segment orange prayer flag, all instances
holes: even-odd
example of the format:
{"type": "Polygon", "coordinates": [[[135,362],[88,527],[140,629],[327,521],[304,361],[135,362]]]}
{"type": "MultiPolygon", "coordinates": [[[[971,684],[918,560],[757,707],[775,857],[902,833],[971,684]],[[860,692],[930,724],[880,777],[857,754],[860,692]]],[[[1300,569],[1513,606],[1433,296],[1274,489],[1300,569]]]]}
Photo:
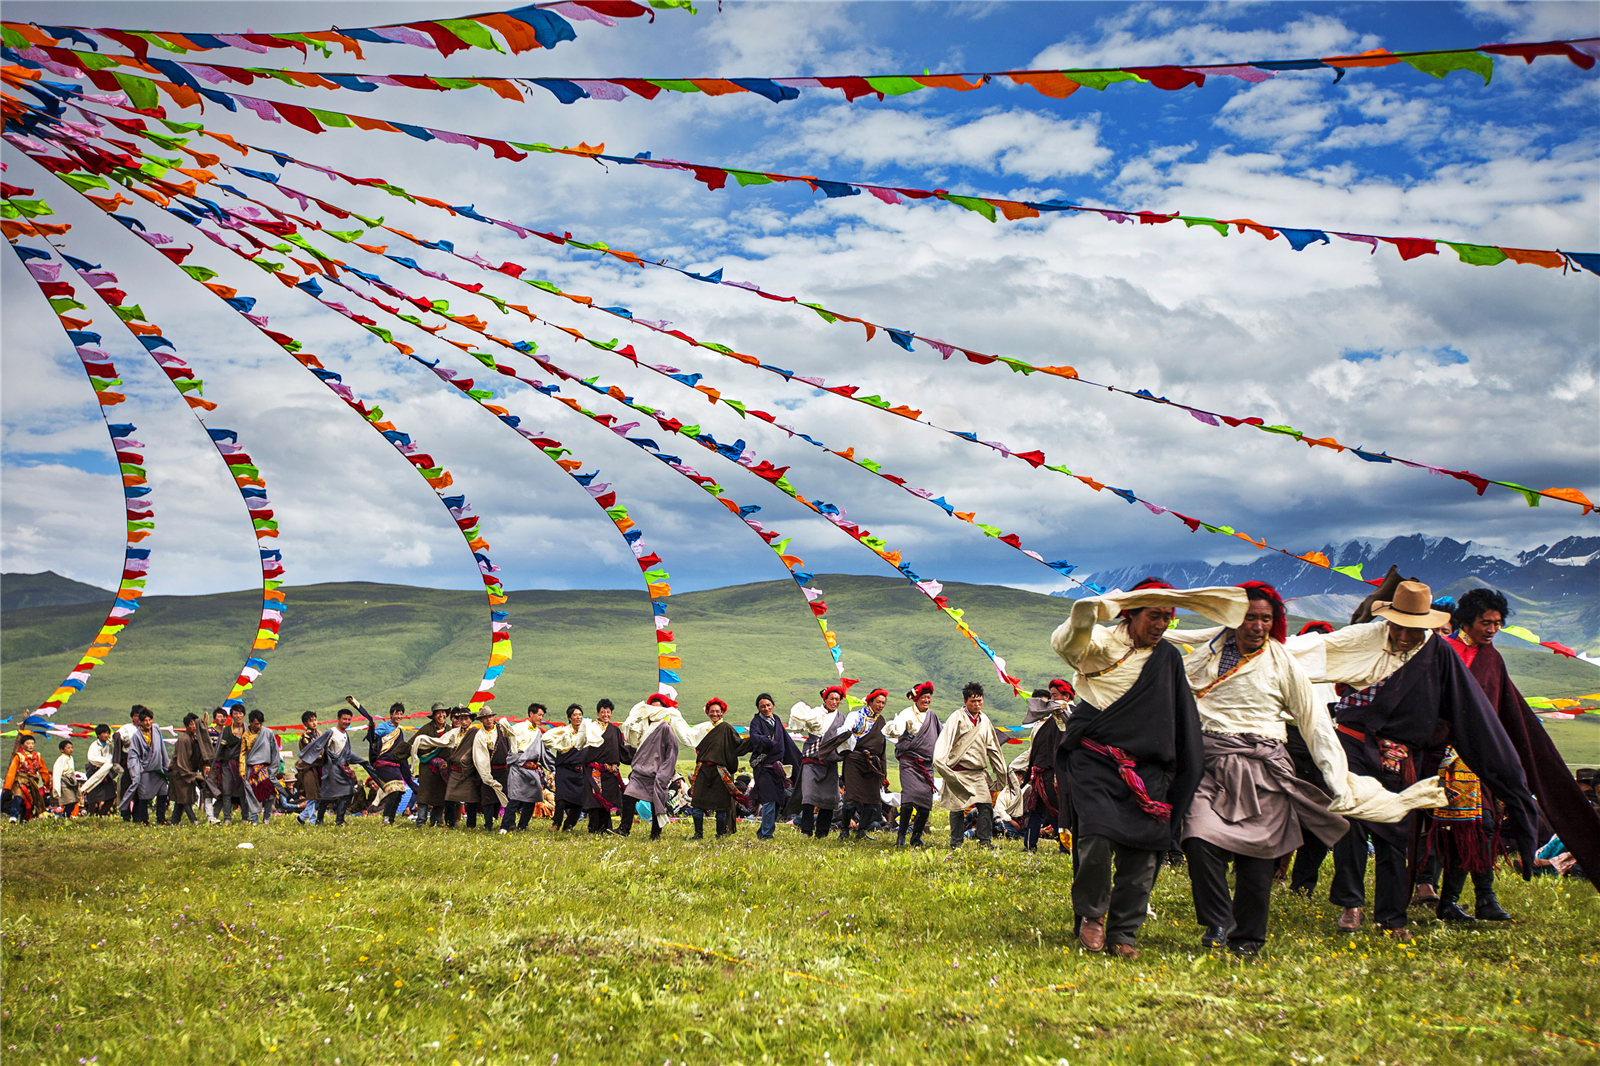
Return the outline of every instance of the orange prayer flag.
{"type": "Polygon", "coordinates": [[[470,80],[479,85],[489,88],[502,98],[519,102],[524,102],[524,97],[511,82],[504,79],[492,78],[474,78],[470,80]]]}
{"type": "Polygon", "coordinates": [[[371,245],[358,242],[355,242],[356,246],[373,254],[381,255],[385,253],[387,245],[371,245]]]}
{"type": "Polygon", "coordinates": [[[1550,488],[1542,491],[1542,495],[1575,503],[1581,506],[1585,515],[1594,509],[1594,504],[1581,492],[1574,488],[1550,488]]]}
{"type": "Polygon", "coordinates": [[[202,134],[227,145],[242,155],[248,156],[249,150],[243,147],[230,135],[207,129],[200,131],[202,134]]]}
{"type": "Polygon", "coordinates": [[[999,200],[1001,201],[994,201],[1000,212],[1008,220],[1015,220],[1026,218],[1039,217],[1040,213],[1035,209],[1025,204],[1019,202],[999,200]]]}
{"type": "Polygon", "coordinates": [[[1313,551],[1297,557],[1300,559],[1313,565],[1326,568],[1330,565],[1327,556],[1319,552],[1313,551]]]}
{"type": "Polygon", "coordinates": [[[1510,259],[1516,263],[1542,266],[1548,268],[1559,268],[1565,266],[1565,259],[1558,252],[1546,250],[1526,249],[1503,247],[1499,249],[1510,259]]]}
{"type": "Polygon", "coordinates": [[[502,12],[474,15],[473,20],[500,33],[515,54],[519,54],[542,47],[537,40],[532,26],[502,12]]]}
{"type": "Polygon", "coordinates": [[[1005,75],[1017,84],[1030,86],[1046,96],[1057,99],[1064,99],[1080,88],[1080,84],[1055,71],[1036,71],[1034,72],[1011,72],[1005,75]]]}
{"type": "Polygon", "coordinates": [[[1337,452],[1342,452],[1346,447],[1330,437],[1326,438],[1314,438],[1303,436],[1299,439],[1310,447],[1322,447],[1331,449],[1337,452]]]}
{"type": "Polygon", "coordinates": [[[1068,379],[1077,379],[1079,376],[1075,369],[1069,366],[1051,366],[1047,367],[1035,367],[1036,371],[1068,379]]]}
{"type": "Polygon", "coordinates": [[[712,96],[718,96],[745,92],[749,91],[731,81],[720,79],[706,79],[698,78],[689,80],[703,93],[712,96]]]}
{"type": "Polygon", "coordinates": [[[352,114],[348,116],[356,127],[363,130],[374,131],[401,132],[395,127],[384,121],[352,114]]]}

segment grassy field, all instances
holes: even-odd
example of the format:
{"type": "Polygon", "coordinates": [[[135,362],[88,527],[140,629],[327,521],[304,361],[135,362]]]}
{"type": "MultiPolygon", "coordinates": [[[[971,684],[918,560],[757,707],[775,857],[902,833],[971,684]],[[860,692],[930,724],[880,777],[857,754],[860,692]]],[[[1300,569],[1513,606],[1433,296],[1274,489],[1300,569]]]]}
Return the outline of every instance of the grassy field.
{"type": "MultiPolygon", "coordinates": [[[[399,699],[416,709],[469,697],[487,659],[486,606],[475,593],[352,582],[290,588],[282,641],[247,702],[262,707],[273,724],[296,721],[303,710],[330,711],[350,692],[377,708],[399,699]]],[[[714,694],[730,701],[736,720],[746,720],[758,691],[771,691],[785,709],[796,698],[811,698],[834,674],[818,630],[790,582],[768,582],[671,596],[671,623],[684,663],[681,697],[691,712],[714,694]]],[[[557,707],[609,696],[624,708],[654,689],[655,646],[643,591],[514,591],[509,601],[516,655],[496,689],[499,706],[516,712],[535,699],[557,707]]],[[[224,698],[253,636],[255,596],[229,593],[198,597],[149,597],[89,686],[71,701],[63,717],[71,721],[125,721],[127,707],[141,701],[164,723],[224,698]]],[[[953,704],[962,683],[979,679],[989,687],[989,710],[1004,725],[1020,721],[1022,703],[1001,690],[989,661],[904,582],[878,577],[819,575],[850,674],[863,680],[861,693],[881,684],[897,699],[915,682],[930,677],[953,704]]],[[[0,706],[9,712],[34,706],[65,676],[105,615],[101,604],[7,610],[0,636],[0,706]]],[[[1048,636],[1071,609],[1067,600],[996,586],[950,584],[945,593],[972,626],[1029,686],[1040,685],[1066,668],[1049,649],[1048,636]]],[[[1600,690],[1600,669],[1501,641],[1514,678],[1528,695],[1575,696],[1600,690]]],[[[1567,723],[1562,743],[1574,762],[1600,762],[1600,725],[1567,723]]]]}
{"type": "Polygon", "coordinates": [[[15,1063],[329,1064],[835,1063],[1321,1063],[1406,1064],[1600,1062],[1593,973],[1600,950],[1600,897],[1584,882],[1500,878],[1501,899],[1519,920],[1506,928],[1445,929],[1414,912],[1415,943],[1334,934],[1332,905],[1274,896],[1269,947],[1256,965],[1200,952],[1184,872],[1164,869],[1135,962],[1086,955],[1071,944],[1068,857],[1018,849],[899,851],[883,841],[815,844],[786,827],[768,844],[744,829],[730,841],[689,842],[687,823],[674,823],[663,840],[419,830],[361,819],[342,829],[303,829],[284,819],[258,829],[171,829],[35,822],[0,832],[4,861],[2,1054],[15,1063]]]}

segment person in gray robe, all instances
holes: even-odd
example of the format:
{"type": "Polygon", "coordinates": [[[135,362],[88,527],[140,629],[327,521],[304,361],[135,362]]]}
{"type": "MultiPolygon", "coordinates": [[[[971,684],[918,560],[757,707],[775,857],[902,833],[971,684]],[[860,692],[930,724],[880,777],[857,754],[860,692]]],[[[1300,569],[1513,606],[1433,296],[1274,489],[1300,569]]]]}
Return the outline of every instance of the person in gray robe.
{"type": "Polygon", "coordinates": [[[900,788],[899,824],[896,845],[905,845],[909,828],[912,847],[925,847],[922,837],[934,802],[934,778],[932,763],[941,728],[939,716],[930,709],[935,690],[932,682],[922,682],[906,694],[913,704],[904,709],[884,729],[884,737],[894,742],[900,788]]]}
{"type": "Polygon", "coordinates": [[[530,705],[525,731],[516,737],[523,745],[508,756],[507,801],[501,832],[524,831],[539,807],[544,803],[553,764],[553,756],[545,750],[541,728],[545,722],[546,709],[542,703],[530,705]]]}
{"type": "MultiPolygon", "coordinates": [[[[128,767],[127,785],[120,806],[130,812],[130,820],[140,824],[149,824],[149,804],[152,799],[165,798],[168,792],[168,754],[164,737],[154,725],[152,713],[146,708],[140,708],[140,714],[135,720],[137,725],[127,745],[128,767]]],[[[165,824],[165,803],[158,810],[158,824],[165,824]]]]}
{"type": "Polygon", "coordinates": [[[690,733],[673,697],[657,693],[635,706],[623,724],[624,735],[635,750],[628,779],[623,792],[624,800],[648,803],[651,809],[651,840],[659,839],[670,800],[670,785],[675,776],[681,740],[688,741],[690,733]]]}
{"type": "Polygon", "coordinates": [[[842,686],[834,685],[821,690],[822,706],[815,709],[799,701],[791,708],[790,731],[803,735],[800,781],[801,803],[800,831],[805,835],[826,838],[830,830],[834,812],[840,806],[839,763],[842,759],[839,748],[849,735],[846,725],[848,714],[844,707],[846,692],[842,686]]]}
{"type": "MultiPolygon", "coordinates": [[[[356,752],[348,732],[353,715],[349,708],[343,706],[338,712],[335,725],[300,752],[297,759],[302,763],[313,764],[320,760],[319,790],[321,798],[314,818],[320,825],[323,810],[332,808],[336,825],[343,825],[349,807],[356,792],[356,779],[352,767],[360,766],[371,772],[367,762],[356,752]]],[[[307,815],[311,810],[310,804],[299,818],[302,824],[309,824],[307,815]]]]}
{"type": "Polygon", "coordinates": [[[242,819],[244,812],[244,779],[239,765],[246,732],[246,711],[241,705],[232,709],[228,720],[222,725],[215,751],[215,778],[218,790],[216,808],[224,824],[231,824],[234,807],[239,808],[242,819]]]}

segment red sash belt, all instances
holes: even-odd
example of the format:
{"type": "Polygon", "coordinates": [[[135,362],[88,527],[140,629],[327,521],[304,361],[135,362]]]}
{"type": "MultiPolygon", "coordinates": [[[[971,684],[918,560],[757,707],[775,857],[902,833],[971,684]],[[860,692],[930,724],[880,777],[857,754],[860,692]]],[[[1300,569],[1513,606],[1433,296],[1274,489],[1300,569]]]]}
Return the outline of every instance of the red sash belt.
{"type": "Polygon", "coordinates": [[[1337,731],[1353,738],[1359,742],[1365,742],[1366,738],[1364,733],[1344,725],[1336,723],[1335,727],[1337,731]]]}
{"type": "Polygon", "coordinates": [[[1145,784],[1135,771],[1135,760],[1123,750],[1085,738],[1081,746],[1116,762],[1119,776],[1130,789],[1135,800],[1144,812],[1159,821],[1169,821],[1172,809],[1170,804],[1152,799],[1147,793],[1145,784]]]}
{"type": "Polygon", "coordinates": [[[613,812],[617,810],[616,806],[606,799],[603,792],[602,773],[607,773],[616,779],[620,787],[622,780],[616,764],[588,763],[591,777],[591,787],[593,795],[601,804],[607,812],[613,812]]]}

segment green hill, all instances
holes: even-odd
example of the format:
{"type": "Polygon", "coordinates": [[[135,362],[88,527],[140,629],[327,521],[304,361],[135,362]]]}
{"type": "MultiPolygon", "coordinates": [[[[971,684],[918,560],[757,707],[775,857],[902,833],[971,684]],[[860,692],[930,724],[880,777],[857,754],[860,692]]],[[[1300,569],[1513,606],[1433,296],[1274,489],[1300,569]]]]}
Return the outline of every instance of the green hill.
{"type": "Polygon", "coordinates": [[[50,570],[39,573],[6,573],[0,576],[0,611],[38,607],[93,603],[107,604],[113,595],[110,591],[63,577],[50,570]]]}
{"type": "MultiPolygon", "coordinates": [[[[329,711],[349,692],[375,708],[400,699],[414,709],[470,696],[488,656],[486,605],[477,593],[369,583],[340,583],[290,588],[282,641],[246,703],[263,708],[272,724],[294,721],[303,710],[329,711]]],[[[673,595],[668,608],[683,664],[680,696],[691,717],[712,694],[728,699],[737,720],[752,712],[755,694],[769,690],[784,709],[796,699],[811,698],[835,675],[820,633],[791,582],[777,581],[673,595]]],[[[510,593],[514,658],[495,690],[499,707],[514,714],[536,699],[555,709],[608,696],[624,708],[654,690],[655,648],[650,607],[641,590],[531,591],[510,593]]],[[[204,596],[147,598],[113,654],[62,716],[69,721],[121,721],[132,703],[149,704],[163,722],[223,700],[253,636],[258,593],[238,592],[204,596]]],[[[1022,703],[1002,688],[985,656],[902,580],[823,574],[814,583],[826,591],[827,620],[839,637],[850,676],[863,679],[856,694],[885,686],[895,706],[911,683],[930,677],[939,688],[939,707],[954,705],[964,681],[984,682],[997,721],[1020,722],[1022,703]]],[[[68,672],[104,617],[107,601],[7,611],[0,639],[0,704],[9,713],[37,705],[68,672]]],[[[1047,641],[1071,607],[1065,600],[1008,588],[951,583],[945,593],[975,632],[1008,660],[1010,671],[1034,687],[1065,671],[1047,641]]],[[[1573,696],[1600,690],[1600,674],[1590,665],[1508,645],[1502,651],[1527,695],[1573,696]]],[[[1600,728],[1580,720],[1551,729],[1573,761],[1600,762],[1600,728]]]]}

